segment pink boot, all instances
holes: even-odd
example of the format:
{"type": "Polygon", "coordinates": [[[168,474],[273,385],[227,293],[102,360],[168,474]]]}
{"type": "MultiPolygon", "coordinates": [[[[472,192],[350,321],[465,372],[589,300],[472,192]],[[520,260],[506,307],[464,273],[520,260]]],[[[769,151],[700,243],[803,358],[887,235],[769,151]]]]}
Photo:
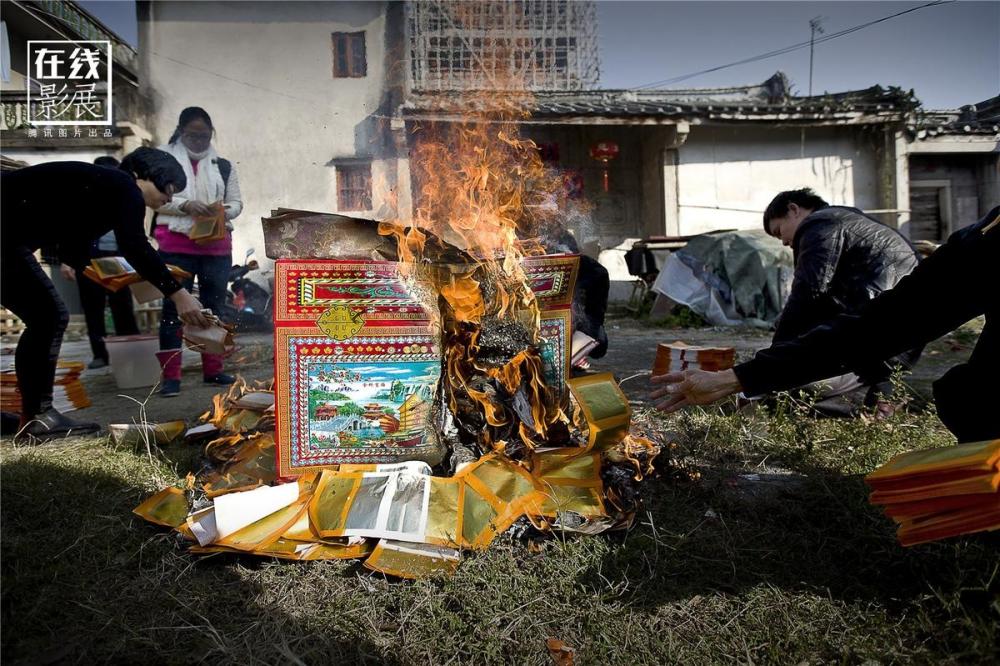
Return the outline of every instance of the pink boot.
{"type": "Polygon", "coordinates": [[[162,350],[156,353],[156,355],[160,363],[162,376],[160,394],[163,397],[172,397],[179,394],[181,381],[182,358],[181,357],[182,351],[179,347],[178,349],[162,350]]]}
{"type": "Polygon", "coordinates": [[[229,385],[235,383],[235,378],[222,372],[223,368],[223,356],[219,354],[202,353],[203,377],[205,383],[219,385],[229,385]]]}

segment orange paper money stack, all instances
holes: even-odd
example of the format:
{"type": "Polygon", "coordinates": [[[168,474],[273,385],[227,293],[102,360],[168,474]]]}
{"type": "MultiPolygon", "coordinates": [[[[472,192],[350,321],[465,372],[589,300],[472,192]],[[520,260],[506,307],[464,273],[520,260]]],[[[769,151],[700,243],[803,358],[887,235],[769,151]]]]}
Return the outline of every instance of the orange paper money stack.
{"type": "Polygon", "coordinates": [[[690,346],[680,341],[674,343],[658,345],[653,371],[654,376],[678,371],[699,369],[709,371],[718,371],[731,368],[735,360],[735,349],[730,347],[724,348],[696,346],[690,346]]]}
{"type": "MultiPolygon", "coordinates": [[[[123,257],[104,257],[91,259],[91,265],[86,267],[83,272],[85,276],[112,292],[116,292],[124,287],[138,284],[145,281],[123,257]]],[[[190,273],[174,265],[168,264],[167,267],[172,275],[179,281],[192,277],[190,273]]],[[[163,296],[150,285],[149,286],[156,294],[155,299],[163,296]]],[[[144,301],[137,296],[137,300],[144,301]]]]}
{"type": "Polygon", "coordinates": [[[865,478],[872,491],[870,503],[882,506],[886,514],[898,523],[897,537],[902,545],[907,546],[963,534],[1000,529],[1000,439],[899,454],[865,478]]]}
{"type": "MultiPolygon", "coordinates": [[[[80,379],[80,375],[84,368],[84,363],[60,360],[57,366],[53,391],[53,407],[62,413],[88,407],[91,403],[80,379]]],[[[15,373],[12,365],[0,371],[0,398],[2,398],[2,410],[8,412],[21,413],[22,409],[21,397],[15,373]]]]}
{"type": "Polygon", "coordinates": [[[205,244],[226,238],[225,215],[224,205],[220,201],[211,204],[212,214],[205,216],[193,216],[193,225],[189,233],[189,238],[200,244],[205,244]]]}

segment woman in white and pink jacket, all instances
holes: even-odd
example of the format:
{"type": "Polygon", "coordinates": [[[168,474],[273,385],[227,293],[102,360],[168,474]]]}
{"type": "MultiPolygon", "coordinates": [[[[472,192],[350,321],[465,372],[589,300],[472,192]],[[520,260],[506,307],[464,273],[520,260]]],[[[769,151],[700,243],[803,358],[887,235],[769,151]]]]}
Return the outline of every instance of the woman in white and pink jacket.
{"type": "MultiPolygon", "coordinates": [[[[201,107],[188,107],[181,112],[177,126],[168,143],[159,148],[175,156],[187,175],[187,187],[174,195],[172,201],[157,210],[153,234],[158,242],[159,253],[165,262],[176,265],[191,273],[197,278],[201,303],[219,316],[224,304],[229,273],[232,263],[231,221],[241,213],[243,205],[237,175],[230,162],[218,156],[211,144],[215,130],[209,114],[201,107]],[[194,222],[193,216],[211,215],[211,205],[221,200],[225,210],[226,236],[220,240],[199,244],[188,237],[194,222]]],[[[166,397],[176,396],[180,392],[181,376],[181,324],[172,301],[164,300],[160,329],[160,350],[158,354],[163,372],[160,395],[166,397]]],[[[226,385],[233,383],[235,378],[223,372],[223,359],[221,355],[202,353],[204,383],[226,385]]],[[[195,282],[193,278],[183,282],[183,286],[190,290],[195,282]]]]}

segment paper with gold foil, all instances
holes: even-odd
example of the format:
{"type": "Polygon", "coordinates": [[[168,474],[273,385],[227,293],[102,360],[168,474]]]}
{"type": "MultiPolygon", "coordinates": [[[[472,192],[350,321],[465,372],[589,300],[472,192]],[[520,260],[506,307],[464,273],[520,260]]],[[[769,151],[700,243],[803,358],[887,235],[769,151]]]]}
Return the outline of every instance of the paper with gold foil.
{"type": "Polygon", "coordinates": [[[321,480],[321,488],[314,503],[314,520],[322,536],[353,536],[423,542],[429,489],[430,468],[424,463],[411,462],[379,466],[375,471],[360,473],[324,470],[321,480]],[[345,483],[337,484],[336,479],[343,477],[353,478],[349,490],[345,483]]]}
{"type": "Polygon", "coordinates": [[[148,443],[162,446],[171,442],[182,436],[186,429],[185,421],[172,421],[167,423],[157,424],[146,423],[142,424],[109,424],[108,429],[113,442],[119,445],[127,445],[131,446],[148,443]]]}
{"type": "Polygon", "coordinates": [[[214,474],[199,478],[216,505],[184,517],[188,509],[183,491],[167,488],[137,507],[136,513],[150,521],[175,527],[186,539],[199,541],[192,553],[248,553],[291,560],[367,558],[366,568],[405,578],[452,573],[460,561],[462,549],[481,550],[524,515],[544,529],[553,528],[583,534],[596,534],[621,524],[620,515],[608,516],[600,473],[603,458],[625,447],[629,441],[618,436],[618,427],[627,427],[630,412],[627,402],[608,375],[574,380],[574,394],[592,435],[587,446],[535,450],[520,464],[496,451],[466,465],[452,478],[432,477],[429,465],[415,461],[386,464],[347,464],[300,476],[296,483],[245,490],[240,484],[274,483],[273,443],[267,435],[222,437],[209,445],[210,457],[221,465],[214,474]],[[387,537],[403,531],[406,541],[387,537]]]}
{"type": "Polygon", "coordinates": [[[463,479],[457,478],[431,477],[428,504],[425,537],[428,543],[454,547],[460,546],[460,534],[461,514],[459,502],[463,483],[463,479]]]}
{"type": "Polygon", "coordinates": [[[309,508],[310,520],[320,536],[327,537],[343,536],[347,515],[362,478],[362,473],[340,472],[324,470],[321,474],[317,489],[309,508]]]}
{"type": "Polygon", "coordinates": [[[269,545],[281,537],[283,533],[297,521],[300,515],[307,511],[307,498],[301,498],[295,502],[272,513],[224,537],[218,538],[213,544],[231,548],[242,551],[253,552],[266,549],[269,545]]]}
{"type": "Polygon", "coordinates": [[[274,446],[271,437],[263,435],[246,440],[233,457],[220,468],[214,468],[200,477],[207,496],[213,498],[229,492],[252,489],[259,486],[272,483],[276,478],[274,446]]]}
{"type": "Polygon", "coordinates": [[[497,514],[487,495],[480,492],[467,482],[463,488],[461,504],[462,508],[461,532],[463,545],[472,548],[483,548],[492,540],[496,533],[494,525],[497,514]]]}
{"type": "Polygon", "coordinates": [[[307,510],[300,512],[295,522],[288,527],[281,535],[281,539],[293,541],[308,542],[317,542],[322,541],[322,537],[313,529],[308,510],[308,505],[311,504],[312,496],[307,499],[307,510]]]}
{"type": "Polygon", "coordinates": [[[623,440],[628,433],[631,416],[631,409],[627,398],[618,385],[611,373],[601,373],[567,380],[569,388],[584,414],[589,430],[587,450],[595,448],[604,449],[614,446],[623,440]]]}
{"type": "Polygon", "coordinates": [[[216,542],[296,502],[300,496],[300,486],[296,483],[275,486],[264,486],[251,490],[226,494],[215,498],[213,507],[215,536],[211,535],[211,527],[205,523],[205,534],[199,537],[200,546],[216,542]]]}
{"type": "MultiPolygon", "coordinates": [[[[297,541],[282,537],[251,552],[255,555],[267,556],[283,559],[301,561],[309,561],[329,559],[356,559],[364,557],[370,554],[374,547],[372,543],[366,541],[358,544],[343,545],[297,541]]],[[[246,551],[219,545],[203,546],[190,546],[190,552],[199,554],[222,553],[245,553],[246,551]]]]}
{"type": "Polygon", "coordinates": [[[152,523],[175,528],[183,524],[189,512],[189,506],[184,491],[173,486],[167,487],[148,498],[132,511],[137,515],[152,523]]]}
{"type": "Polygon", "coordinates": [[[447,547],[425,544],[397,542],[382,539],[364,563],[365,568],[399,577],[411,579],[427,577],[437,574],[453,574],[461,561],[461,551],[447,547]]]}
{"type": "Polygon", "coordinates": [[[471,489],[490,504],[495,514],[486,527],[467,547],[483,549],[491,543],[495,535],[504,531],[524,514],[537,512],[545,498],[540,485],[525,469],[506,458],[495,454],[490,454],[462,470],[460,478],[464,480],[468,489],[471,489]]]}
{"type": "Polygon", "coordinates": [[[536,479],[540,482],[545,498],[539,509],[539,515],[552,518],[561,512],[573,512],[586,517],[607,516],[603,503],[603,484],[600,477],[601,456],[596,452],[582,452],[577,448],[570,447],[535,451],[532,457],[532,469],[536,479]]]}

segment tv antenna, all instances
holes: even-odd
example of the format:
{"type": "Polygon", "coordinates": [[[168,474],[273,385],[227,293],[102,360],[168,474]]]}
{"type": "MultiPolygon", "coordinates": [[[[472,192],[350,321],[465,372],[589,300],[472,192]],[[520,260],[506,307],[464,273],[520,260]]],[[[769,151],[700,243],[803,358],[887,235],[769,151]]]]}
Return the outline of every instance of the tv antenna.
{"type": "Polygon", "coordinates": [[[814,44],[816,33],[825,34],[821,24],[825,19],[825,17],[818,16],[810,19],[809,23],[811,31],[810,40],[809,80],[809,96],[812,96],[813,86],[813,73],[814,51],[814,44]]]}

